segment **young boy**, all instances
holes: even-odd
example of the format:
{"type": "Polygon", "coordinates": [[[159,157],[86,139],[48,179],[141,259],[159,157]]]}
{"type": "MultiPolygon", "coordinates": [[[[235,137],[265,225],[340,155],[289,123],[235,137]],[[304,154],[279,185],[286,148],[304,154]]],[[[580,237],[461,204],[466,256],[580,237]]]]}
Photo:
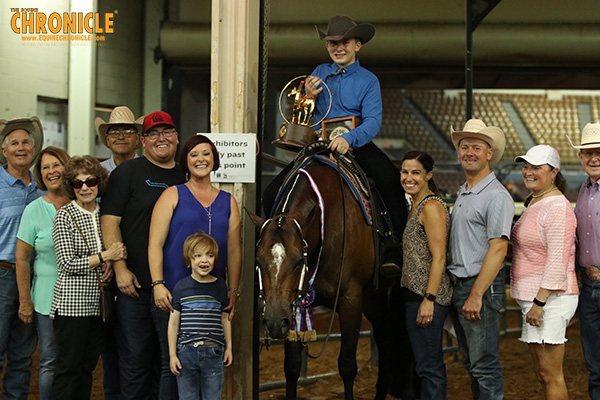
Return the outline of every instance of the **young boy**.
{"type": "Polygon", "coordinates": [[[183,256],[185,264],[192,270],[191,275],[179,281],[174,287],[172,304],[174,309],[170,316],[168,328],[168,340],[170,359],[170,369],[177,377],[179,399],[220,399],[223,385],[223,366],[228,366],[232,364],[231,325],[227,313],[222,310],[228,305],[228,300],[226,282],[209,274],[218,264],[218,246],[215,240],[205,233],[194,233],[186,239],[183,246],[183,256]]]}

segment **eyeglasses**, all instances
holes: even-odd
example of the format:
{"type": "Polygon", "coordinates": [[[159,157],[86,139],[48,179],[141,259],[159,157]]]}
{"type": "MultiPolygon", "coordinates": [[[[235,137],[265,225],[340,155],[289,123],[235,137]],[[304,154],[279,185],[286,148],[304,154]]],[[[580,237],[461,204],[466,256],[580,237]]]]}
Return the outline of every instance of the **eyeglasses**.
{"type": "Polygon", "coordinates": [[[589,150],[581,150],[581,154],[585,157],[588,158],[599,157],[600,159],[600,150],[591,151],[589,150]]]}
{"type": "Polygon", "coordinates": [[[134,134],[138,134],[137,130],[130,128],[121,129],[115,128],[111,128],[113,129],[108,130],[106,134],[107,136],[111,136],[116,138],[122,134],[126,137],[128,137],[134,134]]]}
{"type": "Polygon", "coordinates": [[[176,129],[170,128],[169,129],[165,129],[161,131],[153,130],[147,132],[143,134],[143,136],[153,140],[156,140],[160,135],[161,133],[165,138],[169,138],[171,137],[176,133],[177,133],[176,129]]]}
{"type": "Polygon", "coordinates": [[[75,179],[71,181],[71,186],[76,189],[80,189],[82,188],[84,184],[88,186],[88,188],[96,187],[99,183],[99,179],[94,177],[91,178],[89,178],[84,181],[78,180],[80,179],[75,179]]]}

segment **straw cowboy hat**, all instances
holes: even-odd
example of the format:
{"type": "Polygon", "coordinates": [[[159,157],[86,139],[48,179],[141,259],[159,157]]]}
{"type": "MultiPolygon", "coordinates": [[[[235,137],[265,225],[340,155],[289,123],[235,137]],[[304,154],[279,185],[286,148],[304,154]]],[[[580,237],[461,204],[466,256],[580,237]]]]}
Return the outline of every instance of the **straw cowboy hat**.
{"type": "Polygon", "coordinates": [[[491,126],[488,127],[482,120],[476,119],[469,119],[466,123],[463,129],[459,131],[455,131],[451,126],[451,134],[453,143],[456,149],[458,148],[460,140],[464,138],[475,138],[485,141],[493,150],[493,155],[489,165],[494,165],[501,159],[505,149],[506,139],[503,131],[499,127],[491,126]]]}
{"type": "MultiPolygon", "coordinates": [[[[108,147],[106,139],[106,133],[111,126],[118,125],[130,125],[136,128],[140,135],[143,131],[143,116],[136,120],[131,110],[125,106],[119,106],[112,109],[108,122],[106,122],[99,117],[95,118],[95,128],[98,136],[103,144],[108,147]]],[[[140,141],[138,147],[142,146],[140,141]]]]}
{"type": "Polygon", "coordinates": [[[336,15],[331,18],[328,25],[326,33],[319,30],[315,24],[315,27],[321,40],[326,41],[330,40],[335,41],[356,38],[363,44],[367,43],[374,36],[375,28],[373,25],[367,23],[357,24],[349,17],[345,15],[336,15]]]}
{"type": "Polygon", "coordinates": [[[581,135],[581,146],[575,146],[568,135],[566,135],[572,147],[579,150],[583,149],[596,148],[600,148],[600,123],[587,123],[584,128],[581,135]]]}
{"type": "MultiPolygon", "coordinates": [[[[43,144],[43,130],[41,122],[37,116],[33,116],[29,118],[22,118],[18,117],[8,120],[0,119],[0,144],[4,141],[5,137],[13,131],[20,129],[27,131],[33,137],[35,152],[30,165],[32,165],[43,144]]],[[[0,164],[6,164],[6,159],[0,151],[0,164]]]]}

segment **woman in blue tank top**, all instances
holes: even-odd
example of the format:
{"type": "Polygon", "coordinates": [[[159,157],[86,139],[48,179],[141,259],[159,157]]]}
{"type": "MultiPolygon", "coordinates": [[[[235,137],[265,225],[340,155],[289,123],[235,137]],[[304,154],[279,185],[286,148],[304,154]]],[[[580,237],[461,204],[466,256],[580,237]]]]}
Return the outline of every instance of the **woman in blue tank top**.
{"type": "Polygon", "coordinates": [[[217,149],[211,140],[202,135],[196,135],[189,138],[182,147],[180,158],[180,165],[189,177],[185,184],[171,187],[165,190],[156,203],[153,211],[150,228],[148,254],[155,306],[153,310],[153,316],[159,335],[162,359],[161,378],[161,387],[175,387],[175,376],[170,372],[167,336],[167,329],[169,314],[173,309],[171,304],[172,298],[171,292],[178,281],[189,275],[183,257],[183,243],[188,236],[199,231],[206,232],[218,242],[220,265],[211,272],[228,283],[229,306],[224,309],[230,310],[230,320],[234,315],[241,270],[241,227],[239,209],[235,198],[229,193],[216,188],[211,184],[210,172],[219,168],[219,157],[217,149]]]}

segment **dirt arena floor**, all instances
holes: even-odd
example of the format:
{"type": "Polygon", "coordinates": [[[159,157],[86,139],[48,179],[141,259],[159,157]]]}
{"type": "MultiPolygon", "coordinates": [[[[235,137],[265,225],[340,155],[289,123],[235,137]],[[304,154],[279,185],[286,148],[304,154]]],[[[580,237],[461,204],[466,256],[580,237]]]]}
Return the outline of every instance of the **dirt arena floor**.
{"type": "MultiPolygon", "coordinates": [[[[519,333],[514,332],[505,334],[500,344],[501,361],[505,380],[505,400],[542,399],[541,388],[532,370],[532,366],[527,346],[518,340],[519,333]]],[[[579,326],[576,314],[567,332],[569,341],[566,346],[564,368],[570,399],[587,399],[587,372],[585,368],[579,337],[579,326]]],[[[355,384],[355,399],[360,400],[369,400],[374,398],[377,368],[370,365],[370,338],[360,338],[357,358],[359,371],[355,384]]],[[[461,400],[470,398],[470,388],[469,379],[460,361],[460,356],[448,352],[445,357],[448,380],[447,400],[461,400]]],[[[343,385],[340,377],[336,375],[311,384],[300,386],[298,390],[299,400],[323,400],[343,398],[343,385]]],[[[275,344],[268,350],[260,351],[260,383],[283,380],[283,346],[275,344]]],[[[330,373],[337,370],[337,358],[339,350],[339,342],[330,341],[324,353],[319,359],[308,361],[307,376],[330,373]]],[[[32,369],[32,375],[29,399],[40,399],[37,385],[39,361],[39,353],[36,352],[32,369]]],[[[95,371],[93,399],[102,399],[102,376],[100,362],[95,371]]],[[[260,392],[259,400],[283,400],[285,392],[283,388],[260,392]]],[[[319,333],[326,333],[330,315],[324,312],[318,319],[319,333]]],[[[517,327],[516,312],[510,311],[507,318],[508,328],[517,327]]],[[[320,351],[321,344],[310,344],[310,350],[314,355],[320,351]]],[[[369,325],[366,321],[362,329],[368,329],[369,325]]]]}

